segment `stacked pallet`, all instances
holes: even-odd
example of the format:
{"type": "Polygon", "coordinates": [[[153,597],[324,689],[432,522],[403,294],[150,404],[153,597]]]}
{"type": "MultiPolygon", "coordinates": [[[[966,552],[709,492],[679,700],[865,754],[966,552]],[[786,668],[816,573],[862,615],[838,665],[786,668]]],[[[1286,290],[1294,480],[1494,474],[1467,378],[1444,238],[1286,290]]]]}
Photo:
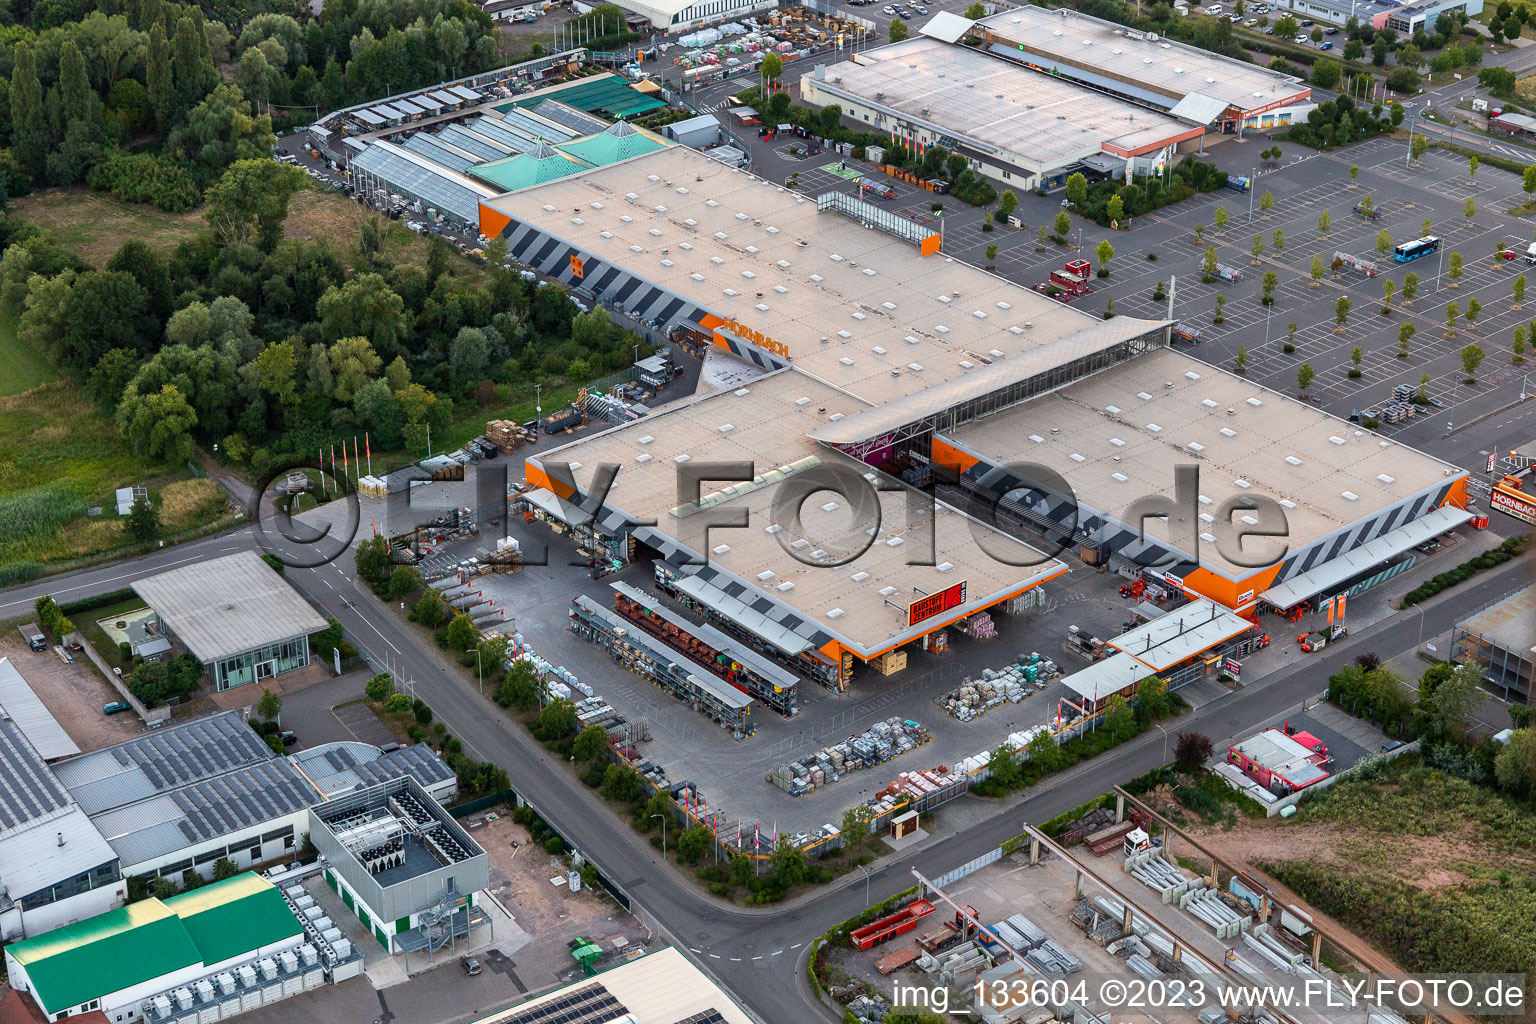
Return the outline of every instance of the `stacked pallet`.
{"type": "Polygon", "coordinates": [[[509,454],[524,444],[529,443],[533,440],[532,434],[520,425],[510,420],[491,420],[486,423],[485,439],[503,454],[509,454]]]}

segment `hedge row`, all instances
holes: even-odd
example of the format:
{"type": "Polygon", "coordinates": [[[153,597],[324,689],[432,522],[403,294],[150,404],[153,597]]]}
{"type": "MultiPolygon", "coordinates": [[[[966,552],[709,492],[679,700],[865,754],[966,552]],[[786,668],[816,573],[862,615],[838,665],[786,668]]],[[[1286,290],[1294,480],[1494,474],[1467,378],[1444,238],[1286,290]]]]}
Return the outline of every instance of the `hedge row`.
{"type": "Polygon", "coordinates": [[[1476,149],[1442,141],[1431,142],[1432,147],[1439,148],[1451,153],[1468,158],[1476,156],[1482,164],[1496,167],[1521,176],[1530,163],[1536,163],[1536,154],[1533,154],[1532,160],[1526,163],[1497,155],[1481,149],[1476,149]]]}
{"type": "Polygon", "coordinates": [[[1525,535],[1506,540],[1496,548],[1490,550],[1452,569],[1434,576],[1410,592],[1403,598],[1402,605],[1405,609],[1430,598],[1443,591],[1466,581],[1479,573],[1493,568],[1523,554],[1528,546],[1530,537],[1525,535]]]}

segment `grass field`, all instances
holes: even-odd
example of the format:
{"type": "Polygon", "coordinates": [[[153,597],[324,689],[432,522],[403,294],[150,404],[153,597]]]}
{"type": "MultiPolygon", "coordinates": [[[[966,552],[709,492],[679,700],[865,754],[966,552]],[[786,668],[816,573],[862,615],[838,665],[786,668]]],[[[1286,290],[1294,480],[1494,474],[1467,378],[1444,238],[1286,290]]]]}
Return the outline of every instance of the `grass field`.
{"type": "Polygon", "coordinates": [[[76,251],[85,261],[98,268],[106,264],[125,241],[135,237],[158,249],[169,250],[182,241],[193,237],[206,226],[200,214],[167,214],[149,206],[125,203],[106,194],[79,189],[71,193],[53,189],[11,201],[11,209],[19,217],[44,229],[62,244],[76,251]]]}
{"type": "Polygon", "coordinates": [[[162,513],[168,529],[187,529],[209,522],[224,511],[224,501],[212,499],[207,481],[180,483],[191,475],[186,467],[149,463],[119,437],[110,421],[72,383],[60,381],[0,399],[0,563],[24,559],[55,562],[111,550],[124,544],[123,527],[112,503],[115,488],[143,483],[162,500],[162,513]],[[104,509],[99,517],[84,514],[91,505],[104,509]]]}
{"type": "Polygon", "coordinates": [[[0,316],[0,397],[18,394],[58,378],[55,368],[42,354],[21,342],[17,336],[15,324],[8,318],[0,316]]]}

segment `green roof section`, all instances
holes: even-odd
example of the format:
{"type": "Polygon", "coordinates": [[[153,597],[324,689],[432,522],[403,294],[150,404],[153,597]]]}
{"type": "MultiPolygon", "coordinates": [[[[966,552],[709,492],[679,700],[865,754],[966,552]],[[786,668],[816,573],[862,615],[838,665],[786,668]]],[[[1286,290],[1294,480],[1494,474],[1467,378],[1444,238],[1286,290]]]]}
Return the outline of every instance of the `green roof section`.
{"type": "Polygon", "coordinates": [[[181,921],[205,964],[215,964],[302,933],[302,928],[280,892],[267,880],[256,874],[249,872],[167,898],[163,902],[181,921]]]}
{"type": "Polygon", "coordinates": [[[24,966],[40,1004],[51,1013],[77,1006],[96,998],[199,963],[202,957],[179,917],[161,902],[150,898],[6,947],[7,954],[24,966]]]}
{"type": "Polygon", "coordinates": [[[261,876],[249,872],[162,900],[149,898],[8,946],[5,952],[25,968],[40,1004],[52,1014],[187,967],[219,963],[302,933],[302,928],[279,891],[261,876]]]}
{"type": "Polygon", "coordinates": [[[604,166],[669,147],[674,143],[648,131],[621,121],[598,133],[555,146],[559,151],[574,157],[591,166],[604,166]]]}
{"type": "Polygon", "coordinates": [[[535,107],[546,100],[552,99],[590,113],[601,113],[613,118],[628,118],[667,106],[664,100],[636,91],[628,80],[612,73],[588,77],[561,89],[545,89],[512,105],[519,107],[535,107]]]}
{"type": "Polygon", "coordinates": [[[542,141],[528,152],[471,167],[467,173],[507,192],[512,192],[553,181],[591,168],[604,166],[669,147],[676,144],[647,130],[619,121],[600,132],[554,146],[542,141]]]}
{"type": "Polygon", "coordinates": [[[507,158],[478,165],[469,169],[469,174],[494,186],[510,192],[557,180],[589,168],[588,164],[558,151],[541,141],[533,150],[507,158]]]}

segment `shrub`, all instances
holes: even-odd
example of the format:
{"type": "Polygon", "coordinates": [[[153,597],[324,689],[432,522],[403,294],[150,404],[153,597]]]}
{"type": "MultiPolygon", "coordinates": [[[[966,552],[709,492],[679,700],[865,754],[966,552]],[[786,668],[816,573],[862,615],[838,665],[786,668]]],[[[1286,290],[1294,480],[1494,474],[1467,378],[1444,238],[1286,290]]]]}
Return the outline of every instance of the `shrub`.
{"type": "Polygon", "coordinates": [[[430,724],[433,719],[433,714],[429,706],[422,699],[418,698],[412,702],[412,710],[415,718],[418,723],[424,726],[430,724]]]}
{"type": "Polygon", "coordinates": [[[385,711],[392,713],[402,713],[412,710],[412,698],[406,694],[393,693],[387,695],[384,701],[385,711]]]}
{"type": "Polygon", "coordinates": [[[365,693],[368,699],[378,702],[383,702],[394,693],[394,689],[391,677],[388,673],[380,673],[370,678],[365,685],[365,693]]]}
{"type": "Polygon", "coordinates": [[[27,582],[41,576],[44,568],[41,562],[29,560],[19,560],[0,564],[0,586],[5,586],[27,582]]]}

